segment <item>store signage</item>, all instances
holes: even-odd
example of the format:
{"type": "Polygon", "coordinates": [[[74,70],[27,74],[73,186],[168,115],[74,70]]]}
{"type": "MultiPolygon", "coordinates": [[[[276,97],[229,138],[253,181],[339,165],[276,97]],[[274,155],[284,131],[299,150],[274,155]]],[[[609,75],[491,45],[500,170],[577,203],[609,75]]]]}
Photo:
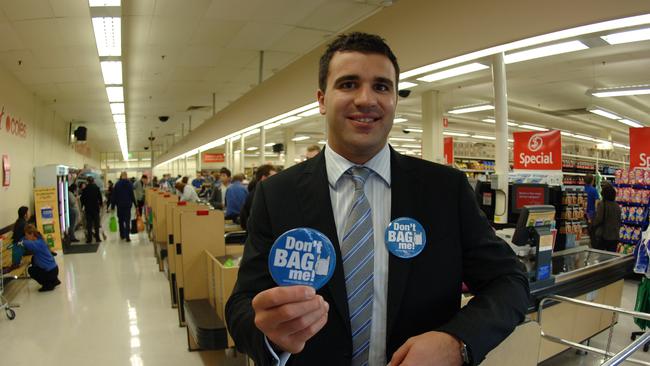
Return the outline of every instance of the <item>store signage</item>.
{"type": "Polygon", "coordinates": [[[449,121],[448,123],[448,119],[447,117],[443,117],[443,127],[446,128],[448,127],[449,121]]]}
{"type": "Polygon", "coordinates": [[[5,132],[11,135],[23,138],[26,138],[27,134],[27,125],[19,118],[12,116],[6,111],[4,105],[0,110],[0,130],[5,130],[5,132]]]}
{"type": "Polygon", "coordinates": [[[10,163],[9,156],[7,155],[3,155],[2,158],[2,162],[3,176],[2,183],[3,187],[7,187],[10,186],[11,177],[10,170],[10,163]]]}
{"type": "Polygon", "coordinates": [[[529,170],[562,170],[562,156],[561,135],[559,130],[554,130],[545,132],[513,132],[514,142],[514,169],[529,170]]]}
{"type": "Polygon", "coordinates": [[[298,228],[287,231],[277,238],[270,251],[268,262],[269,270],[274,281],[280,286],[302,285],[311,286],[317,290],[327,283],[333,274],[336,263],[336,254],[332,243],[325,235],[316,230],[308,228],[298,228]]]}
{"type": "Polygon", "coordinates": [[[454,160],[453,148],[454,148],[453,138],[451,137],[445,137],[444,140],[444,156],[446,164],[451,165],[453,164],[454,160]]]}
{"type": "Polygon", "coordinates": [[[545,196],[545,187],[533,187],[519,186],[515,191],[515,208],[520,209],[528,205],[542,205],[546,203],[545,196]]]}
{"type": "Polygon", "coordinates": [[[225,162],[225,154],[221,153],[203,153],[203,162],[206,163],[214,163],[219,162],[217,163],[225,162]]]}
{"type": "Polygon", "coordinates": [[[650,127],[645,127],[641,128],[629,128],[630,148],[630,168],[650,168],[650,127]]]}
{"type": "Polygon", "coordinates": [[[43,235],[46,242],[50,248],[59,250],[62,248],[61,233],[61,229],[58,220],[59,216],[57,190],[56,186],[47,188],[35,188],[34,192],[35,210],[37,227],[43,235]]]}

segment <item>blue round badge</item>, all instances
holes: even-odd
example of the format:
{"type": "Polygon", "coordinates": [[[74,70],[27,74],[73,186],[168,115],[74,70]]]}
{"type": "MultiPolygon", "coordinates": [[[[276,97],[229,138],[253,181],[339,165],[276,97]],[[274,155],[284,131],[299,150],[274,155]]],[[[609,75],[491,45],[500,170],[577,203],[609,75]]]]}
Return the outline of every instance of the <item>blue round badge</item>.
{"type": "Polygon", "coordinates": [[[426,245],[426,237],[425,230],[419,222],[411,218],[405,217],[401,217],[392,221],[386,229],[385,234],[385,242],[388,250],[394,255],[400,258],[412,258],[420,254],[426,245]]]}
{"type": "Polygon", "coordinates": [[[336,264],[336,254],[332,243],[324,234],[316,230],[308,228],[296,228],[286,232],[276,239],[269,254],[268,264],[271,275],[275,282],[280,286],[303,285],[310,286],[317,290],[327,283],[333,275],[336,264]]]}

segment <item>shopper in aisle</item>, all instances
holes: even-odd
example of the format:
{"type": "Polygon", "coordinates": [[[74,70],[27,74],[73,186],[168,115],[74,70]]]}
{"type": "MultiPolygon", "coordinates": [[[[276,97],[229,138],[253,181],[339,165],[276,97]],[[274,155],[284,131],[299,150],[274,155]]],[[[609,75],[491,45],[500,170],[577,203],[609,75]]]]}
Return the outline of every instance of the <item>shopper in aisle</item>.
{"type": "Polygon", "coordinates": [[[87,184],[81,194],[81,198],[80,200],[84,210],[85,215],[86,237],[86,243],[89,244],[92,242],[93,235],[97,243],[101,242],[99,234],[100,220],[100,210],[103,200],[99,187],[95,183],[93,177],[89,176],[87,179],[87,184]]]}
{"type": "Polygon", "coordinates": [[[137,205],[137,213],[140,217],[142,214],[142,210],[144,206],[145,202],[145,190],[149,185],[148,175],[142,175],[141,179],[137,181],[134,185],[134,192],[135,198],[137,205]]]}
{"type": "Polygon", "coordinates": [[[153,188],[159,188],[160,186],[158,181],[158,177],[157,176],[153,176],[152,183],[153,188]]]}
{"type": "Polygon", "coordinates": [[[126,172],[122,172],[118,181],[115,185],[112,195],[112,202],[117,208],[117,212],[119,228],[120,238],[129,242],[130,242],[131,209],[133,206],[137,207],[133,184],[129,180],[126,172]]]}
{"type": "Polygon", "coordinates": [[[27,223],[29,216],[29,208],[26,206],[20,206],[17,212],[18,217],[13,226],[12,233],[12,242],[15,244],[21,241],[25,234],[25,227],[27,223]]]}
{"type": "Polygon", "coordinates": [[[592,224],[594,236],[592,242],[592,246],[596,249],[611,251],[616,252],[619,239],[619,231],[621,224],[621,211],[620,207],[616,202],[616,191],[612,185],[608,182],[603,182],[602,187],[601,185],[603,200],[597,202],[595,215],[592,224]]]}
{"type": "Polygon", "coordinates": [[[192,180],[191,185],[196,189],[200,189],[203,184],[204,180],[204,177],[203,177],[201,172],[197,170],[196,174],[196,178],[192,180]]]}
{"type": "Polygon", "coordinates": [[[211,194],[209,200],[210,204],[216,209],[222,210],[224,206],[223,203],[223,196],[221,188],[222,187],[220,179],[220,174],[217,170],[212,173],[213,178],[212,189],[211,194]]]}
{"type": "Polygon", "coordinates": [[[237,174],[232,177],[232,181],[225,194],[225,220],[232,220],[237,223],[239,223],[239,215],[244,204],[249,191],[243,184],[245,177],[243,174],[237,174]]]}
{"type": "Polygon", "coordinates": [[[69,186],[69,218],[70,224],[67,235],[70,242],[80,242],[76,237],[76,231],[77,225],[81,216],[79,206],[79,199],[77,195],[77,185],[74,183],[69,186]]]}
{"type": "Polygon", "coordinates": [[[175,183],[175,187],[178,192],[179,198],[180,201],[193,202],[198,202],[199,198],[195,189],[189,184],[180,181],[175,183]]]}
{"type": "Polygon", "coordinates": [[[42,286],[38,291],[43,292],[52,290],[61,283],[58,279],[58,267],[49,248],[44,240],[42,235],[33,224],[28,224],[25,228],[25,237],[20,244],[33,253],[32,265],[28,268],[28,272],[31,278],[35,280],[42,286]]]}
{"type": "Polygon", "coordinates": [[[254,178],[248,185],[248,194],[245,201],[244,205],[240,213],[239,222],[243,230],[247,230],[247,223],[250,213],[255,192],[255,188],[257,184],[265,180],[271,176],[277,174],[276,168],[272,165],[266,164],[257,168],[254,178]]]}
{"type": "Polygon", "coordinates": [[[111,195],[114,187],[114,183],[110,180],[108,182],[108,186],[106,192],[106,203],[107,201],[106,208],[106,212],[109,213],[111,209],[115,208],[114,207],[111,202],[111,195]]]}
{"type": "Polygon", "coordinates": [[[594,218],[595,214],[596,201],[597,201],[599,197],[597,189],[594,186],[594,176],[590,174],[586,174],[584,178],[585,186],[584,184],[585,192],[587,195],[587,207],[586,211],[587,219],[588,223],[591,223],[594,218]]]}
{"type": "Polygon", "coordinates": [[[306,159],[310,159],[314,157],[319,153],[321,149],[320,149],[319,145],[311,145],[307,147],[305,155],[306,159]]]}
{"type": "MultiPolygon", "coordinates": [[[[223,166],[220,170],[220,176],[222,196],[225,199],[227,191],[231,183],[231,176],[232,176],[231,172],[228,168],[224,167],[223,166]]],[[[224,207],[225,205],[225,200],[224,202],[224,207]]]]}
{"type": "Polygon", "coordinates": [[[454,169],[397,153],[386,143],[395,114],[399,68],[390,48],[377,36],[359,33],[340,36],[328,47],[320,62],[318,100],[327,124],[328,144],[319,155],[284,171],[257,186],[248,228],[248,236],[236,286],[226,308],[228,327],[238,347],[250,355],[257,365],[285,364],[288,358],[292,365],[377,365],[425,364],[446,365],[477,364],[523,320],[528,303],[528,281],[520,263],[505,243],[497,237],[486,218],[480,211],[464,173],[454,169]],[[297,227],[317,229],[331,239],[336,249],[337,266],[329,283],[316,292],[312,288],[301,286],[277,287],[269,273],[269,251],[275,239],[285,231],[297,227]],[[422,252],[412,259],[403,259],[388,253],[383,238],[390,219],[408,217],[419,222],[426,231],[426,244],[422,252]],[[466,283],[475,296],[466,307],[460,308],[461,282],[466,283]],[[363,216],[360,207],[369,207],[363,216]],[[341,253],[350,254],[343,262],[341,253]],[[354,280],[358,286],[348,290],[354,280]],[[351,257],[366,258],[359,262],[351,257]],[[359,278],[361,271],[368,277],[359,278]]]}

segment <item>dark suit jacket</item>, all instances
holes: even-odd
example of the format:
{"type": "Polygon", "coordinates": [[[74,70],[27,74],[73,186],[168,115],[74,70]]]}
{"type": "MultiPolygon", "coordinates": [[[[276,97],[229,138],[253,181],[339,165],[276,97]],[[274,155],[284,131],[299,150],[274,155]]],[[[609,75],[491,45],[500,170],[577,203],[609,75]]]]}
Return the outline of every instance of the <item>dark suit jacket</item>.
{"type": "MultiPolygon", "coordinates": [[[[446,332],[463,340],[470,348],[474,364],[482,361],[487,353],[504,339],[524,317],[528,302],[528,282],[520,264],[508,246],[497,237],[479,208],[464,173],[454,169],[419,159],[400,155],[391,149],[391,220],[400,217],[413,217],[425,227],[427,241],[425,249],[415,258],[404,260],[390,254],[388,282],[386,360],[410,337],[434,330],[446,332]],[[461,288],[463,280],[476,296],[466,307],[460,308],[461,288]]],[[[236,286],[226,308],[227,324],[238,348],[251,356],[257,365],[269,365],[272,359],[265,345],[263,334],[255,326],[251,300],[259,292],[276,286],[268,271],[267,257],[274,240],[285,231],[298,227],[309,227],[321,231],[331,239],[336,249],[337,261],[335,272],[329,283],[318,291],[330,305],[328,322],[323,329],[307,342],[304,350],[288,359],[290,365],[349,365],[352,345],[343,269],[337,234],[330,201],[324,154],[318,156],[288,169],[262,182],[257,187],[248,229],[248,236],[236,286]]]]}
{"type": "Polygon", "coordinates": [[[99,187],[94,183],[87,185],[83,190],[81,194],[80,201],[84,207],[85,211],[93,213],[98,212],[101,206],[103,201],[101,193],[99,187]]]}

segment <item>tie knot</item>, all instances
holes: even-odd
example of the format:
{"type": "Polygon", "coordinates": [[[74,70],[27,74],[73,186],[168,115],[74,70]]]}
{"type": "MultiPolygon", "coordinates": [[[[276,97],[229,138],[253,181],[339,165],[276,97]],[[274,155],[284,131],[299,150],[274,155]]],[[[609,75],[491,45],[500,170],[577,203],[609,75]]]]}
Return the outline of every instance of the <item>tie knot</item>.
{"type": "Polygon", "coordinates": [[[349,169],[348,172],[352,177],[355,185],[355,190],[362,190],[367,179],[371,172],[369,168],[361,166],[354,166],[349,169]]]}

